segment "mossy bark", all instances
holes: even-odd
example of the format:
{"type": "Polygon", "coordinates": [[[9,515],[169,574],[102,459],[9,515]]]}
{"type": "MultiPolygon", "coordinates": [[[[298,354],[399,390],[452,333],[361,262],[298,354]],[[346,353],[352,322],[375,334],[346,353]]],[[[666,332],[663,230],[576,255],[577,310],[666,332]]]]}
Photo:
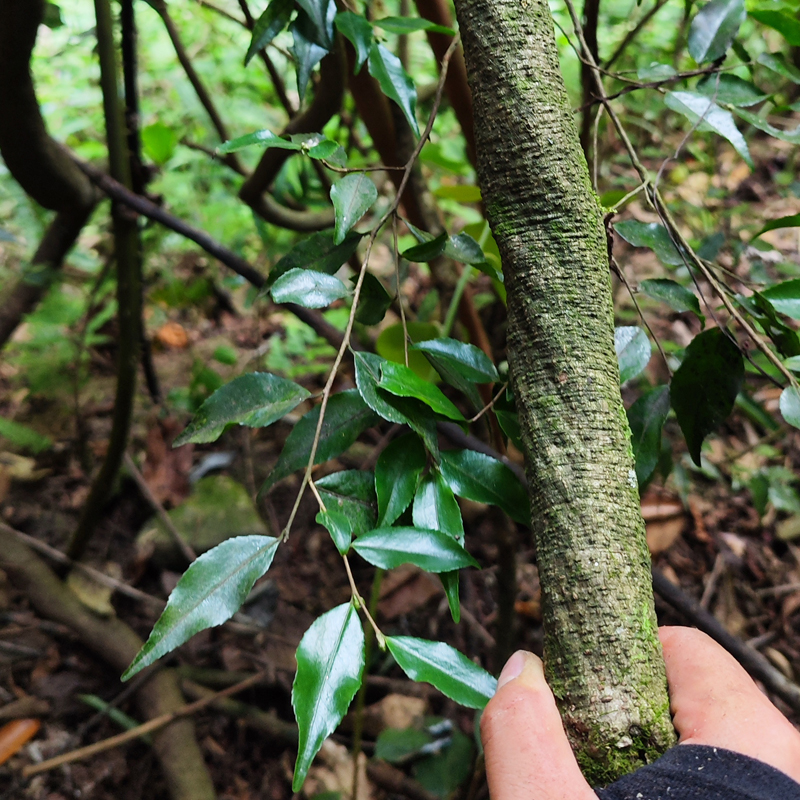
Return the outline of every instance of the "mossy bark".
{"type": "Polygon", "coordinates": [[[650,566],[615,353],[607,242],[601,207],[593,191],[560,72],[551,16],[546,0],[456,0],[474,106],[479,179],[488,217],[501,253],[508,294],[509,360],[524,442],[543,599],[546,671],[579,761],[591,783],[605,784],[657,756],[674,743],[664,668],[653,605],[650,566]]]}

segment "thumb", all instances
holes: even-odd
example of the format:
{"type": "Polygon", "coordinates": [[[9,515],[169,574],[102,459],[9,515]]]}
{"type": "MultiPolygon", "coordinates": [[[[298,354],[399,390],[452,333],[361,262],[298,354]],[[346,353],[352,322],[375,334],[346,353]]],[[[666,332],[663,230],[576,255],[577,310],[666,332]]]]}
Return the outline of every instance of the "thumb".
{"type": "Polygon", "coordinates": [[[488,704],[481,718],[481,735],[485,753],[486,772],[491,800],[596,800],[596,796],[582,776],[563,727],[553,694],[546,684],[541,660],[530,652],[518,651],[509,660],[500,675],[496,694],[488,704]]]}

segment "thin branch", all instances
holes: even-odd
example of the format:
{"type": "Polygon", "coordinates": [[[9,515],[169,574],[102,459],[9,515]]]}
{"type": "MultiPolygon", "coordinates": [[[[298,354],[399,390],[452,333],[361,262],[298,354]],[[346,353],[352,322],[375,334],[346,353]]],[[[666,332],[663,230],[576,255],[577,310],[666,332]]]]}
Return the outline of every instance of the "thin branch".
{"type": "Polygon", "coordinates": [[[473,423],[480,419],[483,415],[493,408],[497,401],[506,390],[509,382],[505,381],[502,385],[500,389],[487,405],[486,405],[474,416],[468,420],[469,423],[473,423]]]}
{"type": "Polygon", "coordinates": [[[628,32],[612,55],[601,65],[608,70],[621,55],[631,42],[639,33],[647,23],[669,0],[657,0],[654,6],[645,14],[641,17],[633,28],[628,32]]]}

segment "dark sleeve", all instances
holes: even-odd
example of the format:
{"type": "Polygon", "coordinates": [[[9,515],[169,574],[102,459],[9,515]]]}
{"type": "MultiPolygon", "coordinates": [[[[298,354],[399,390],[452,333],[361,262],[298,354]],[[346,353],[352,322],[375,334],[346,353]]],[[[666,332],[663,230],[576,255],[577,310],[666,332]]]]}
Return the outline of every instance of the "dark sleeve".
{"type": "Polygon", "coordinates": [[[681,745],[673,748],[655,762],[624,777],[604,789],[597,789],[596,794],[603,800],[800,800],[800,785],[784,773],[757,760],[724,749],[697,745],[681,745]]]}

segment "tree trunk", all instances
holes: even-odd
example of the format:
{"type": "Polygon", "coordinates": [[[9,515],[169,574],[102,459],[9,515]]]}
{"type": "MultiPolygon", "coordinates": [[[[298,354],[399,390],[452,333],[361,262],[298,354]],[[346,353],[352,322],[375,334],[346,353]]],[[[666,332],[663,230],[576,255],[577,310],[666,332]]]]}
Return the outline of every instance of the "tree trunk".
{"type": "Polygon", "coordinates": [[[475,112],[479,180],[492,230],[500,248],[508,293],[509,359],[525,448],[544,612],[546,671],[579,762],[591,783],[603,785],[653,759],[675,742],[653,602],[649,560],[614,346],[607,240],[600,206],[591,185],[559,67],[552,22],[547,0],[456,0],[475,112]]]}

